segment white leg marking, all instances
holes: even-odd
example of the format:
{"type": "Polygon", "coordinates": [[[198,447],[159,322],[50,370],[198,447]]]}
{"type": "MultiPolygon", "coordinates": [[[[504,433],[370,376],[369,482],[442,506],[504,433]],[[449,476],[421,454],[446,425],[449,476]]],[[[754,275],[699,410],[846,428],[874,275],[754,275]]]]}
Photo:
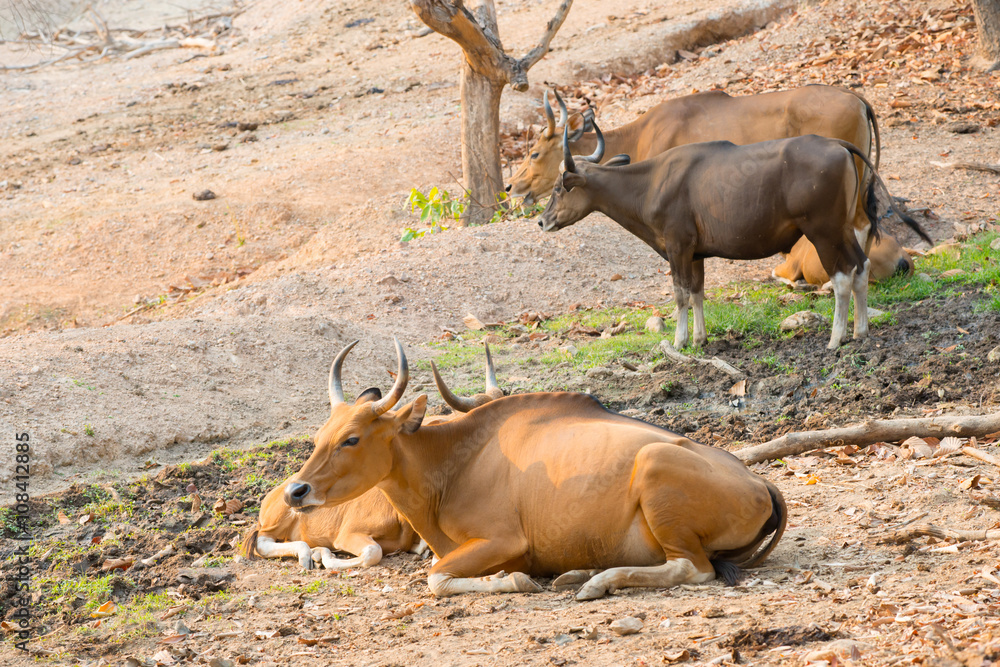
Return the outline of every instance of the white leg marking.
{"type": "Polygon", "coordinates": [[[831,338],[827,349],[836,349],[845,341],[847,334],[848,312],[854,269],[851,276],[841,272],[835,273],[831,280],[834,289],[835,301],[835,307],[831,338]]]}
{"type": "Polygon", "coordinates": [[[319,563],[321,562],[324,568],[330,570],[342,570],[359,567],[371,567],[378,564],[381,560],[382,556],[382,551],[380,545],[374,544],[365,547],[357,557],[349,559],[337,559],[330,550],[324,547],[314,549],[312,554],[314,562],[319,563]]]}
{"type": "Polygon", "coordinates": [[[862,230],[855,228],[854,232],[860,246],[863,250],[866,248],[866,244],[868,237],[870,229],[870,224],[862,230]]]}
{"type": "Polygon", "coordinates": [[[473,578],[455,578],[447,574],[429,574],[428,579],[428,584],[432,593],[436,596],[443,597],[470,592],[503,593],[526,592],[530,593],[541,592],[542,588],[531,579],[527,574],[516,572],[509,575],[502,572],[489,577],[473,578]]]}
{"type": "Polygon", "coordinates": [[[272,538],[264,536],[258,536],[256,549],[258,554],[266,558],[276,558],[292,556],[297,558],[301,566],[305,569],[311,569],[313,564],[312,551],[308,544],[302,541],[288,542],[277,542],[272,538]]]}
{"type": "Polygon", "coordinates": [[[429,545],[421,538],[418,543],[412,546],[409,550],[409,552],[419,555],[421,558],[425,558],[429,555],[430,551],[429,545]]]}
{"type": "Polygon", "coordinates": [[[689,294],[687,289],[679,287],[675,287],[675,295],[677,318],[675,333],[674,347],[679,350],[687,346],[689,341],[688,322],[689,294]]]}
{"type": "Polygon", "coordinates": [[[778,275],[773,269],[771,273],[773,279],[774,279],[789,286],[794,287],[795,283],[788,279],[778,275]]]}
{"type": "Polygon", "coordinates": [[[853,280],[854,312],[855,312],[854,323],[854,339],[862,339],[867,337],[869,333],[868,310],[867,304],[868,298],[868,281],[871,262],[866,259],[861,273],[855,276],[853,280]]]}
{"type": "Polygon", "coordinates": [[[587,600],[599,598],[619,588],[634,587],[652,587],[665,588],[684,583],[701,583],[715,579],[715,572],[705,573],[699,572],[689,559],[675,559],[658,566],[648,567],[620,567],[607,570],[590,579],[581,589],[577,596],[577,600],[587,600]]]}
{"type": "Polygon", "coordinates": [[[704,346],[707,342],[707,334],[703,308],[704,292],[692,292],[691,299],[693,314],[693,324],[694,331],[693,335],[694,345],[699,346],[704,346]]]}

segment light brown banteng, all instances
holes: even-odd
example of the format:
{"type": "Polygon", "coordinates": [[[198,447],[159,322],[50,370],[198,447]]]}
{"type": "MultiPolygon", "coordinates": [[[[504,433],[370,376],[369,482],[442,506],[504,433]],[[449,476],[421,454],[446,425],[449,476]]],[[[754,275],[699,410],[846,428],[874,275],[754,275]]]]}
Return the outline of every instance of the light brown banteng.
{"type": "MultiPolygon", "coordinates": [[[[853,223],[861,183],[852,156],[861,157],[882,189],[886,188],[866,157],[848,142],[811,135],[739,146],[727,141],[683,145],[639,163],[629,164],[628,156],[618,156],[599,166],[604,147],[598,127],[599,143],[594,155],[574,161],[564,134],[564,171],[538,224],[547,232],[568,227],[595,210],[605,214],[653,248],[671,264],[678,318],[674,345],[679,348],[688,344],[688,305],[694,310],[694,341],[697,346],[707,342],[703,310],[705,258],[760,259],[789,250],[804,235],[816,248],[825,271],[832,276],[836,301],[829,349],[837,348],[847,337],[848,308],[853,290],[855,302],[854,338],[864,338],[868,335],[867,301],[869,265],[853,223]]],[[[867,209],[873,234],[877,235],[875,211],[867,209]]],[[[923,233],[913,218],[899,214],[906,224],[923,233]]]]}
{"type": "MultiPolygon", "coordinates": [[[[846,141],[870,156],[877,171],[880,157],[880,139],[877,121],[872,107],[862,96],[838,87],[812,85],[792,90],[736,97],[717,91],[694,94],[665,101],[653,107],[635,121],[605,132],[606,155],[628,154],[634,163],[642,161],[680,145],[712,141],[728,141],[739,145],[812,134],[846,141]]],[[[546,91],[543,99],[548,125],[512,178],[507,188],[512,196],[524,196],[527,203],[549,196],[558,176],[562,160],[561,129],[569,127],[571,154],[591,154],[597,146],[597,134],[582,131],[593,127],[581,114],[568,114],[564,103],[556,93],[562,116],[557,125],[546,91]]],[[[865,212],[868,189],[860,189],[854,220],[861,247],[867,254],[870,250],[869,222],[865,212]]],[[[809,240],[802,240],[795,254],[801,257],[801,265],[822,266],[809,240]]],[[[874,278],[888,277],[879,269],[891,253],[884,242],[872,253],[874,278]]],[[[857,173],[864,174],[864,162],[856,158],[857,173]]],[[[783,277],[793,268],[783,265],[782,271],[774,273],[783,277]]]]}
{"type": "MultiPolygon", "coordinates": [[[[801,279],[812,285],[825,285],[830,279],[812,245],[806,237],[802,237],[784,257],[784,262],[772,271],[772,275],[779,280],[788,284],[792,284],[801,279]]],[[[869,283],[886,279],[896,275],[912,275],[914,267],[913,260],[894,238],[882,232],[881,237],[873,241],[867,254],[871,263],[869,283]]]]}
{"type": "Polygon", "coordinates": [[[398,341],[399,373],[387,400],[365,404],[334,403],[330,419],[317,437],[315,452],[285,488],[285,501],[296,509],[345,502],[377,487],[423,537],[439,560],[429,571],[428,584],[435,595],[444,596],[467,592],[531,592],[541,590],[529,576],[558,576],[556,587],[582,585],[577,599],[592,599],[621,587],[661,587],[712,580],[718,572],[732,581],[741,567],[756,566],[774,549],[786,525],[786,508],[778,488],[752,473],[729,452],[701,445],[666,430],[609,412],[588,394],[538,393],[497,398],[443,424],[423,425],[426,395],[396,409],[408,379],[406,358],[398,341]]]}
{"type": "MultiPolygon", "coordinates": [[[[373,489],[347,502],[310,508],[306,511],[293,510],[283,499],[287,480],[267,493],[261,505],[258,523],[243,539],[243,553],[249,558],[259,555],[267,558],[296,557],[305,569],[321,564],[327,569],[339,570],[357,567],[369,567],[380,563],[383,554],[405,550],[420,554],[427,548],[407,521],[397,513],[381,491],[373,489]],[[334,556],[333,551],[355,554],[353,559],[339,559],[334,556]]],[[[448,390],[432,362],[435,380],[446,403],[462,414],[504,394],[497,382],[489,349],[487,344],[486,393],[469,398],[457,397],[448,390]]],[[[339,383],[333,380],[339,376],[346,350],[335,360],[330,373],[330,392],[332,405],[337,400],[339,383]]],[[[356,405],[381,398],[379,389],[366,390],[357,400],[356,405]]],[[[426,424],[447,421],[451,416],[427,418],[426,424]]]]}

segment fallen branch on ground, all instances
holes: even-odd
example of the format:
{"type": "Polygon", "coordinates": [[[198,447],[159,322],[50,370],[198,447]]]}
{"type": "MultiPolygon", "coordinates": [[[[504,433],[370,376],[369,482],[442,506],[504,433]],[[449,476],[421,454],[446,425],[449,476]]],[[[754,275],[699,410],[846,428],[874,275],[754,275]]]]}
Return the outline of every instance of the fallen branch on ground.
{"type": "Polygon", "coordinates": [[[721,370],[732,377],[739,379],[747,377],[743,372],[726,362],[716,357],[709,359],[694,357],[690,357],[678,351],[669,341],[664,340],[659,343],[661,349],[667,357],[679,363],[688,364],[700,364],[711,365],[721,370]]]}
{"type": "Polygon", "coordinates": [[[948,163],[931,161],[932,165],[943,168],[950,168],[954,170],[961,169],[987,172],[1000,175],[1000,164],[993,164],[974,162],[961,161],[948,163]]]}
{"type": "Polygon", "coordinates": [[[930,524],[923,524],[913,527],[894,531],[882,541],[886,543],[902,544],[923,536],[929,536],[940,540],[951,539],[962,541],[979,541],[1000,539],[1000,530],[995,529],[979,530],[958,530],[943,528],[930,524]]]}
{"type": "MultiPolygon", "coordinates": [[[[745,448],[734,453],[747,465],[826,448],[847,445],[865,446],[878,442],[898,442],[913,436],[920,437],[982,437],[1000,430],[1000,412],[991,415],[973,416],[939,417],[868,421],[852,426],[827,430],[790,433],[760,445],[745,448]]],[[[962,452],[981,460],[1000,465],[1000,460],[985,453],[965,446],[962,452]]]]}

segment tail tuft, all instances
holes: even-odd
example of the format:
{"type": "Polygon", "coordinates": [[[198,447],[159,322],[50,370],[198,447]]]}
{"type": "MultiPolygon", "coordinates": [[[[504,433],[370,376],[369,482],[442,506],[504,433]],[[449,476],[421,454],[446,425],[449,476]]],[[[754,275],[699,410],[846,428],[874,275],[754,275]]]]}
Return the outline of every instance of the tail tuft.
{"type": "Polygon", "coordinates": [[[254,560],[256,556],[256,545],[261,527],[257,522],[249,532],[245,536],[241,544],[240,551],[243,556],[248,560],[254,560]]]}
{"type": "Polygon", "coordinates": [[[728,586],[735,586],[741,582],[745,576],[743,571],[737,564],[724,560],[710,560],[713,566],[717,577],[722,578],[728,586]]]}

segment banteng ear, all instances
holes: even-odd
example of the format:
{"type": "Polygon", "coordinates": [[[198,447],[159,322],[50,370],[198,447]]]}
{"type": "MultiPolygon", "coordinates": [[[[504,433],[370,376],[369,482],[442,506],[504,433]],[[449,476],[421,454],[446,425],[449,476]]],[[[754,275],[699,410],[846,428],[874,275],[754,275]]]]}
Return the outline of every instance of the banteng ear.
{"type": "Polygon", "coordinates": [[[420,395],[414,401],[397,411],[396,416],[396,420],[401,423],[400,430],[404,433],[411,434],[417,431],[420,427],[424,418],[427,406],[427,395],[420,395]]]}
{"type": "Polygon", "coordinates": [[[595,113],[592,107],[589,107],[582,113],[584,121],[583,130],[585,132],[594,132],[594,125],[595,113]]]}
{"type": "Polygon", "coordinates": [[[605,166],[622,166],[630,164],[630,157],[626,154],[620,154],[616,155],[606,162],[605,161],[605,166]]]}
{"type": "Polygon", "coordinates": [[[574,172],[564,172],[563,177],[563,187],[567,192],[578,186],[582,186],[586,184],[586,177],[581,174],[574,172]]]}
{"type": "Polygon", "coordinates": [[[583,115],[579,113],[574,113],[569,118],[567,122],[570,131],[567,139],[572,142],[580,139],[585,131],[586,122],[583,115]]]}
{"type": "Polygon", "coordinates": [[[355,405],[359,405],[363,403],[371,402],[376,400],[380,400],[382,396],[380,389],[376,387],[372,387],[367,389],[359,395],[355,402],[355,405]]]}

